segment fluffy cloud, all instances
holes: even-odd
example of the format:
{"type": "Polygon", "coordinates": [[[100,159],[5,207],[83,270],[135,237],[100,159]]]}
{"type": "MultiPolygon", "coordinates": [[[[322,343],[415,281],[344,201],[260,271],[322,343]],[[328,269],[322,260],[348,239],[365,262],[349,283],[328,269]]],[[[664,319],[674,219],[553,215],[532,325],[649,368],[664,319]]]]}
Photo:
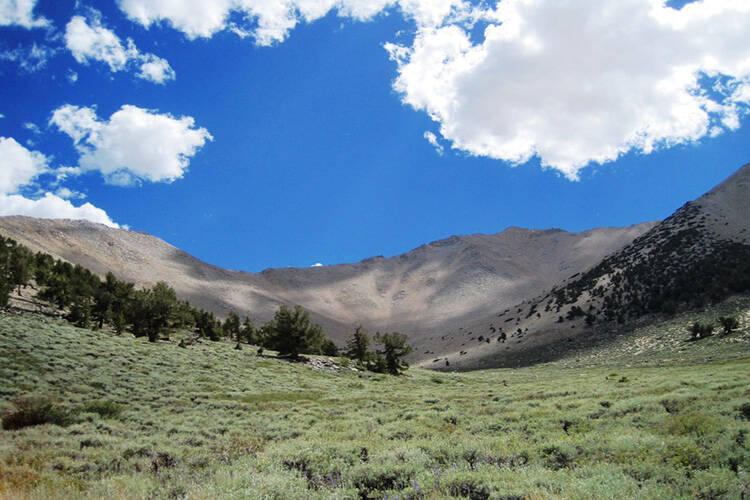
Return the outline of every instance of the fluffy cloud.
{"type": "Polygon", "coordinates": [[[76,207],[69,201],[47,192],[42,198],[34,200],[26,198],[20,195],[12,195],[0,194],[0,215],[23,215],[42,218],[65,219],[81,219],[110,226],[118,229],[119,225],[112,221],[105,211],[88,203],[76,207]]]}
{"type": "Polygon", "coordinates": [[[128,39],[124,45],[118,36],[112,31],[102,26],[98,13],[94,12],[93,18],[89,20],[81,16],[74,16],[66,26],[65,37],[66,45],[78,62],[87,65],[90,61],[99,61],[108,65],[111,71],[116,72],[125,70],[136,65],[140,70],[136,77],[162,84],[175,78],[175,73],[167,61],[152,54],[144,54],[139,51],[132,40],[128,39]]]}
{"type": "Polygon", "coordinates": [[[30,151],[16,141],[12,138],[0,137],[0,193],[14,193],[18,191],[20,187],[27,185],[48,169],[48,160],[42,153],[35,151],[30,151]]]}
{"type": "Polygon", "coordinates": [[[108,183],[119,185],[131,185],[140,181],[169,182],[182,177],[191,159],[206,142],[213,139],[205,128],[196,128],[192,117],[175,118],[168,114],[163,114],[129,105],[124,106],[112,115],[108,121],[100,121],[93,108],[66,105],[55,110],[50,122],[72,138],[80,154],[79,165],[81,171],[100,171],[108,183]]]}
{"type": "Polygon", "coordinates": [[[169,80],[175,80],[175,73],[167,61],[152,54],[141,55],[139,67],[140,71],[135,75],[139,78],[162,84],[169,80]]]}
{"type": "Polygon", "coordinates": [[[601,0],[593,3],[576,0],[502,0],[494,10],[481,13],[489,24],[480,43],[473,43],[467,30],[458,23],[421,29],[412,46],[385,45],[399,66],[395,89],[402,94],[403,102],[428,113],[440,126],[440,133],[458,150],[520,164],[537,156],[544,166],[555,168],[573,180],[584,165],[608,162],[629,151],[651,152],[654,148],[688,142],[738,127],[740,116],[746,113],[750,88],[750,47],[745,40],[750,26],[750,3],[731,0],[704,0],[691,3],[676,11],[659,0],[601,0]],[[706,89],[705,78],[713,82],[729,81],[706,89]]]}
{"type": "MultiPolygon", "coordinates": [[[[107,215],[104,211],[88,203],[77,207],[70,202],[52,193],[46,193],[41,199],[29,199],[17,192],[23,188],[30,186],[42,174],[50,172],[48,159],[41,153],[36,151],[30,151],[11,138],[0,137],[0,215],[24,215],[36,217],[53,218],[84,219],[114,227],[119,227],[107,215]]],[[[74,192],[62,189],[61,193],[73,196],[74,192]]]]}
{"type": "MultiPolygon", "coordinates": [[[[679,10],[666,6],[665,0],[506,0],[490,3],[461,0],[236,0],[119,0],[120,9],[131,19],[147,27],[164,21],[190,38],[208,37],[227,28],[242,36],[253,36],[259,46],[281,42],[299,22],[311,22],[335,10],[339,16],[367,21],[387,9],[399,9],[404,16],[414,20],[417,30],[413,43],[384,45],[399,67],[394,87],[406,103],[429,114],[440,126],[440,133],[453,148],[519,165],[533,158],[575,180],[584,165],[609,162],[630,151],[648,153],[657,148],[694,141],[737,128],[750,105],[750,46],[744,41],[750,25],[750,2],[735,0],[702,0],[690,2],[679,10]],[[479,20],[487,26],[479,42],[472,32],[479,20]]],[[[435,134],[424,136],[431,144],[441,146],[435,134]]]]}
{"type": "Polygon", "coordinates": [[[0,0],[0,26],[18,25],[29,29],[34,28],[45,27],[49,25],[49,21],[43,18],[34,18],[33,11],[36,4],[36,0],[0,0]]]}
{"type": "Polygon", "coordinates": [[[466,0],[215,0],[208,2],[201,0],[119,0],[119,6],[130,19],[147,27],[155,23],[166,22],[190,38],[209,37],[219,31],[230,29],[241,36],[252,35],[258,45],[270,45],[284,40],[289,32],[301,21],[311,22],[320,18],[335,8],[340,16],[360,20],[370,19],[388,8],[399,7],[406,16],[414,19],[418,26],[437,26],[450,16],[465,15],[473,10],[466,0]],[[238,22],[230,22],[232,13],[242,19],[238,22]]]}

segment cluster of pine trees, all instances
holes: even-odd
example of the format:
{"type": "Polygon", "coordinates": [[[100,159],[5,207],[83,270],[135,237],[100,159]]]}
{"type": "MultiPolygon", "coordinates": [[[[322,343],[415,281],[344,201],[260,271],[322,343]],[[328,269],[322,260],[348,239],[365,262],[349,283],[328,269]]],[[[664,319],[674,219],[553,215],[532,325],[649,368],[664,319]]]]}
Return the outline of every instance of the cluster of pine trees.
{"type": "Polygon", "coordinates": [[[407,337],[400,333],[376,333],[373,341],[381,347],[372,351],[370,347],[372,340],[369,335],[360,325],[347,342],[345,355],[358,363],[361,368],[376,372],[397,375],[408,368],[408,364],[403,358],[413,350],[407,343],[407,337]]]}
{"type": "Polygon", "coordinates": [[[56,259],[41,252],[35,253],[11,239],[0,236],[0,307],[7,306],[11,292],[17,288],[20,293],[22,287],[33,286],[37,288],[37,298],[50,303],[64,313],[65,319],[79,327],[100,329],[107,325],[118,333],[129,331],[137,337],[146,337],[154,343],[167,331],[180,329],[193,331],[201,337],[217,341],[227,337],[276,350],[285,355],[296,357],[301,353],[338,355],[338,351],[334,343],[324,335],[320,327],[311,323],[308,313],[298,306],[293,309],[281,305],[273,320],[259,328],[255,327],[248,316],[242,323],[234,311],[223,323],[212,313],[192,306],[188,302],[179,300],[173,288],[161,281],[150,288],[136,289],[133,284],[119,280],[110,271],[103,280],[86,268],[56,259]]]}
{"type": "Polygon", "coordinates": [[[308,312],[298,305],[293,308],[282,305],[277,309],[273,319],[260,327],[256,327],[249,316],[242,321],[237,313],[232,310],[222,326],[222,331],[226,336],[236,340],[238,350],[243,342],[278,351],[282,355],[298,358],[300,354],[322,354],[332,356],[339,356],[339,351],[334,342],[325,336],[320,326],[311,322],[308,312]]]}
{"type": "Polygon", "coordinates": [[[149,288],[135,289],[134,284],[119,280],[110,271],[103,280],[86,268],[56,259],[41,252],[35,253],[11,239],[0,236],[0,306],[5,307],[14,288],[20,292],[22,287],[33,286],[37,289],[36,297],[53,305],[64,314],[65,319],[79,327],[100,329],[107,325],[119,333],[129,330],[137,337],[147,337],[154,343],[169,329],[193,329],[202,336],[215,340],[221,339],[221,323],[213,314],[191,306],[188,302],[179,300],[171,287],[162,281],[149,288]]]}
{"type": "MultiPolygon", "coordinates": [[[[148,337],[149,341],[155,342],[172,329],[193,331],[200,337],[216,341],[226,338],[235,340],[238,349],[245,343],[277,351],[280,355],[297,358],[302,354],[320,354],[337,357],[340,353],[334,342],[327,338],[319,325],[313,324],[307,311],[299,306],[291,308],[281,304],[272,320],[257,328],[248,315],[243,319],[233,310],[223,323],[213,313],[192,306],[186,301],[179,300],[173,288],[161,281],[149,288],[136,289],[134,284],[117,279],[113,273],[108,272],[103,280],[86,268],[56,259],[45,253],[35,253],[11,239],[0,236],[0,307],[6,307],[12,290],[34,285],[37,298],[52,304],[64,314],[65,319],[82,328],[102,329],[106,325],[119,334],[127,330],[137,337],[148,337]]],[[[409,366],[401,359],[412,351],[406,342],[406,336],[398,333],[376,334],[374,340],[382,348],[371,352],[369,336],[360,326],[349,341],[345,355],[357,361],[363,368],[377,372],[398,374],[409,366]]]]}

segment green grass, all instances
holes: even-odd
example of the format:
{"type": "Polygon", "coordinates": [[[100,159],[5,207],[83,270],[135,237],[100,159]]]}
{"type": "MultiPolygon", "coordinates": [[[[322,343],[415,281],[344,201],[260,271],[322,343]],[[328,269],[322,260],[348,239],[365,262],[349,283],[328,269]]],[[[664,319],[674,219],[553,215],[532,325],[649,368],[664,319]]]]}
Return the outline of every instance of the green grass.
{"type": "Polygon", "coordinates": [[[187,348],[84,330],[38,316],[0,316],[0,405],[8,407],[18,395],[47,396],[73,419],[66,425],[41,425],[0,432],[0,498],[182,498],[371,499],[508,498],[739,498],[750,491],[750,421],[750,362],[746,328],[727,337],[685,344],[679,320],[687,324],[693,316],[643,328],[635,337],[662,340],[638,352],[618,339],[609,352],[602,346],[556,362],[528,368],[452,374],[413,370],[401,378],[366,373],[317,371],[306,365],[257,356],[251,347],[236,351],[230,343],[201,343],[187,348]]]}

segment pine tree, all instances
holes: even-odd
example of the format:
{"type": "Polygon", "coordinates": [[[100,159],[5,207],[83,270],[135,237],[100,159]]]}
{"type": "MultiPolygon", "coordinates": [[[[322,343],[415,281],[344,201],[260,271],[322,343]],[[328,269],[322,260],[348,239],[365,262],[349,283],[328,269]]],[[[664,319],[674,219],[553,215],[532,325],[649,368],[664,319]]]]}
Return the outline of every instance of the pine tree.
{"type": "Polygon", "coordinates": [[[164,282],[158,282],[150,291],[149,295],[148,310],[150,314],[150,319],[148,332],[149,342],[156,342],[164,329],[168,327],[172,314],[176,307],[178,302],[175,292],[169,285],[164,282]]]}
{"type": "Polygon", "coordinates": [[[249,315],[245,317],[242,323],[240,331],[241,337],[244,338],[247,343],[254,345],[261,345],[258,330],[255,326],[250,316],[249,315]]]}
{"type": "Polygon", "coordinates": [[[221,337],[221,333],[220,322],[214,317],[213,313],[202,310],[194,309],[193,314],[197,332],[200,336],[208,338],[213,341],[218,341],[221,337]]]}
{"type": "Polygon", "coordinates": [[[228,316],[224,323],[222,328],[225,336],[231,339],[233,338],[236,339],[236,347],[240,349],[240,334],[241,330],[240,323],[240,319],[237,313],[233,311],[231,311],[228,316]]]}
{"type": "Polygon", "coordinates": [[[102,328],[105,322],[111,322],[112,318],[112,308],[115,298],[114,294],[117,286],[117,280],[112,272],[107,272],[105,279],[94,292],[94,303],[92,309],[92,315],[98,329],[102,328]]]}
{"type": "Polygon", "coordinates": [[[358,361],[363,364],[366,364],[372,356],[370,349],[371,338],[360,324],[355,330],[351,338],[347,340],[346,345],[345,356],[358,361]]]}
{"type": "Polygon", "coordinates": [[[157,342],[162,333],[169,325],[178,302],[175,292],[170,286],[163,282],[159,282],[150,289],[140,290],[134,293],[128,309],[129,320],[133,327],[133,333],[137,336],[147,335],[150,342],[157,342]]]}
{"type": "Polygon", "coordinates": [[[298,358],[301,353],[321,353],[323,344],[326,339],[320,327],[310,322],[309,314],[298,305],[293,310],[282,304],[275,314],[273,319],[266,326],[270,336],[269,341],[270,347],[276,350],[282,355],[298,358]]]}
{"type": "Polygon", "coordinates": [[[33,275],[34,258],[32,253],[25,247],[13,244],[8,265],[8,270],[12,284],[16,287],[19,294],[22,286],[26,286],[33,275]]]}
{"type": "Polygon", "coordinates": [[[335,343],[331,339],[325,338],[322,343],[320,350],[323,355],[330,356],[334,357],[339,356],[340,353],[338,348],[335,343]]]}
{"type": "Polygon", "coordinates": [[[384,334],[377,333],[375,337],[375,341],[383,346],[377,353],[384,363],[385,370],[392,375],[398,375],[403,371],[407,369],[409,365],[402,359],[412,351],[412,347],[407,344],[407,337],[403,334],[393,332],[384,334]]]}

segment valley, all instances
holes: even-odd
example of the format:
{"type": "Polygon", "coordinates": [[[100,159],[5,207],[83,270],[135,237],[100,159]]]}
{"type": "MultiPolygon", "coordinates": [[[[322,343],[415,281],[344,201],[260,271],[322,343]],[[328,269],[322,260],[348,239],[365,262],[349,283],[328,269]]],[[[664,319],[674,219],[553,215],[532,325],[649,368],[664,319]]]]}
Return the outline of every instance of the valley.
{"type": "Polygon", "coordinates": [[[182,349],[175,341],[158,343],[76,328],[49,318],[30,315],[0,317],[0,360],[3,400],[46,395],[69,419],[59,425],[39,425],[0,432],[0,497],[30,499],[53,498],[318,498],[322,499],[441,498],[740,498],[749,485],[750,434],[750,301],[738,298],[700,313],[679,315],[664,325],[652,325],[601,348],[578,347],[556,361],[526,368],[485,370],[465,373],[437,373],[414,368],[401,378],[343,369],[334,370],[257,355],[251,347],[238,351],[226,342],[203,342],[182,349]],[[688,326],[695,320],[712,321],[724,313],[741,317],[741,327],[730,334],[686,343],[688,326]]]}

